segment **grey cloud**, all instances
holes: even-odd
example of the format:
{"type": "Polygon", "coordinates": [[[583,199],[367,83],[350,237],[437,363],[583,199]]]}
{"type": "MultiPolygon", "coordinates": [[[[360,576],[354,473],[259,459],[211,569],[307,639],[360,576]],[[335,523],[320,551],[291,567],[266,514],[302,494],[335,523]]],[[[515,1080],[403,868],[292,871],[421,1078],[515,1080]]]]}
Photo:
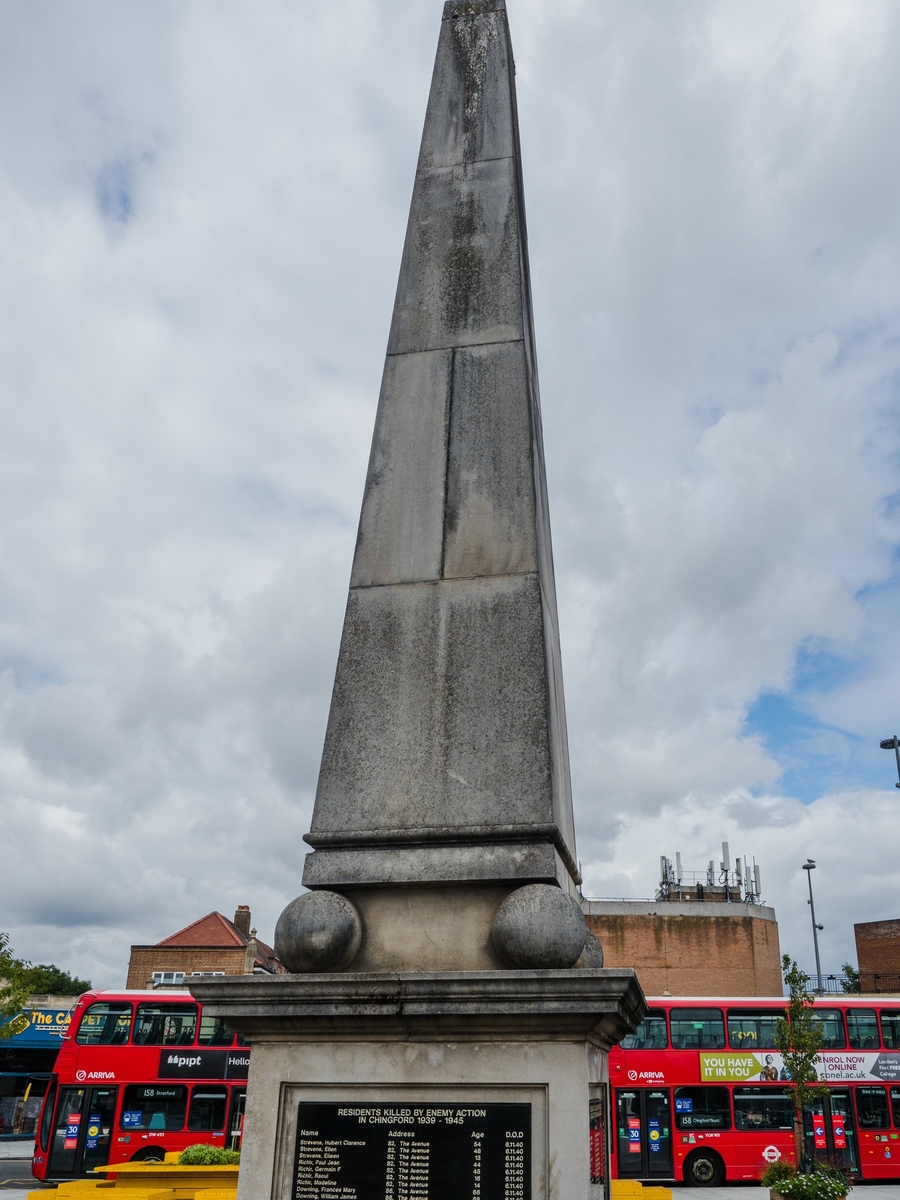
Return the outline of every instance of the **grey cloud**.
{"type": "MultiPolygon", "coordinates": [[[[62,963],[105,984],[121,983],[129,942],[156,940],[209,909],[249,902],[263,934],[298,889],[377,394],[441,4],[349,0],[343,7],[138,0],[131,5],[13,0],[0,13],[1,162],[0,430],[0,795],[7,812],[0,918],[21,954],[62,963]]],[[[842,832],[860,811],[885,821],[885,796],[863,791],[802,806],[777,792],[784,763],[744,729],[747,710],[762,690],[793,687],[798,647],[821,644],[853,665],[844,683],[805,692],[810,712],[851,736],[866,736],[896,708],[893,602],[897,524],[896,401],[900,168],[895,159],[900,26],[889,0],[846,5],[672,3],[511,0],[580,853],[593,889],[648,895],[668,838],[756,840],[784,882],[771,892],[788,913],[797,905],[794,858],[812,845],[839,864],[846,903],[827,923],[877,916],[897,882],[887,837],[870,874],[864,838],[842,832]]]]}

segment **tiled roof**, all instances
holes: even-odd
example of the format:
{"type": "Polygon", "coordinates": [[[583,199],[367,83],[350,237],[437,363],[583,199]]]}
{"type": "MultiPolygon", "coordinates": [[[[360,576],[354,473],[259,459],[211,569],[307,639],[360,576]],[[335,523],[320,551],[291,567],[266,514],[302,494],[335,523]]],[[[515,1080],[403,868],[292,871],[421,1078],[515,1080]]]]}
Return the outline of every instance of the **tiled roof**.
{"type": "MultiPolygon", "coordinates": [[[[204,948],[245,948],[250,940],[232,922],[217,911],[213,911],[184,928],[157,943],[158,947],[204,948]]],[[[256,937],[257,949],[255,964],[264,967],[270,971],[280,971],[284,970],[276,956],[274,950],[260,939],[256,937]]]]}
{"type": "Polygon", "coordinates": [[[196,948],[227,947],[246,947],[248,939],[238,930],[233,923],[217,911],[213,911],[181,930],[158,942],[158,946],[175,946],[196,948]]]}

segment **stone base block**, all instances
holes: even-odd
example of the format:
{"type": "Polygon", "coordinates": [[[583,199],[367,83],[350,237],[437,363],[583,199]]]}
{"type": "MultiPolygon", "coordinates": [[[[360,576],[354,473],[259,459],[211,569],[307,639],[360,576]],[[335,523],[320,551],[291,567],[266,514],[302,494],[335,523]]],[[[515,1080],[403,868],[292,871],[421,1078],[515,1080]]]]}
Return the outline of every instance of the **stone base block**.
{"type": "Polygon", "coordinates": [[[646,1005],[632,970],[594,970],[378,974],[362,973],[268,977],[232,977],[195,984],[192,989],[208,1014],[222,1016],[252,1042],[238,1200],[488,1200],[590,1200],[605,1195],[607,1050],[642,1019],[646,1005]]]}

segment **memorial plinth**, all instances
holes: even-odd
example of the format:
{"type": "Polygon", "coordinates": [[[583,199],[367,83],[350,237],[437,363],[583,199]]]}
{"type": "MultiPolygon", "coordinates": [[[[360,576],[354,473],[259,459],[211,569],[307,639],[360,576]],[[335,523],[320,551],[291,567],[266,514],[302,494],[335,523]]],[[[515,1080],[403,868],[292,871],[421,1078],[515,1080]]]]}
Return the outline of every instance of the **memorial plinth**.
{"type": "Polygon", "coordinates": [[[208,1013],[223,1017],[252,1043],[238,1200],[583,1200],[605,1194],[608,1123],[606,1051],[644,1017],[645,1002],[632,970],[602,970],[602,950],[585,926],[580,906],[555,590],[544,466],[512,54],[503,0],[451,0],[445,5],[384,371],[336,675],[303,876],[308,891],[287,905],[276,927],[275,950],[294,975],[205,981],[191,986],[208,1013]]]}
{"type": "Polygon", "coordinates": [[[438,1200],[570,1200],[604,1194],[601,1180],[590,1185],[592,1114],[595,1169],[605,1131],[606,1051],[641,1020],[646,1005],[633,973],[627,969],[448,973],[334,973],[296,977],[239,977],[193,986],[196,995],[252,1040],[250,1084],[243,1142],[239,1200],[409,1200],[413,1195],[438,1200]],[[417,1151],[420,1176],[428,1180],[428,1190],[403,1190],[399,1168],[406,1143],[417,1151]],[[507,1174],[512,1152],[521,1166],[507,1174]]]}

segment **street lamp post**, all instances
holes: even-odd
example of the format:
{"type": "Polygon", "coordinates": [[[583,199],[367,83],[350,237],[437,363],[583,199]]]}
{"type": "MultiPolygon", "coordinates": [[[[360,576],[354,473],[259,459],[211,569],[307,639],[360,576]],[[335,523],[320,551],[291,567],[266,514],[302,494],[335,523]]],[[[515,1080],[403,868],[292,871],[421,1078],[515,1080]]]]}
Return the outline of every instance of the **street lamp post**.
{"type": "Polygon", "coordinates": [[[816,865],[814,860],[808,858],[802,869],[808,872],[809,898],[808,902],[811,908],[811,914],[817,977],[816,993],[820,994],[824,993],[824,989],[820,961],[817,932],[823,929],[823,925],[817,925],[815,914],[811,874],[816,865]]]}
{"type": "MultiPolygon", "coordinates": [[[[880,741],[880,747],[887,750],[894,749],[896,758],[898,773],[898,779],[900,779],[900,739],[897,735],[880,741]]],[[[900,789],[900,781],[894,785],[900,789]]]]}

